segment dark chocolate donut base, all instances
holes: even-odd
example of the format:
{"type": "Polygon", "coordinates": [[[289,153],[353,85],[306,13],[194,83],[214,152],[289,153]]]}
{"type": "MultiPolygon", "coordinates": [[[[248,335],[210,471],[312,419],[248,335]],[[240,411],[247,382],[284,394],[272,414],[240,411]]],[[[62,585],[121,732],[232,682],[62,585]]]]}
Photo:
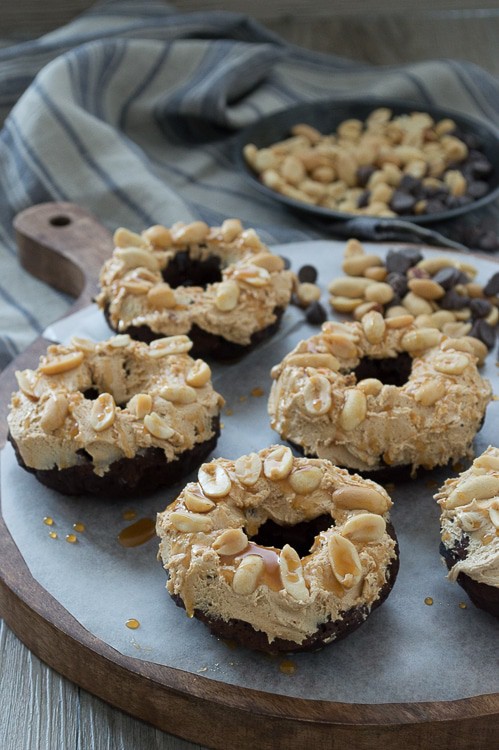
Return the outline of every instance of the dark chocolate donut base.
{"type": "MultiPolygon", "coordinates": [[[[498,618],[499,618],[499,588],[483,583],[476,581],[464,573],[458,573],[457,582],[464,590],[475,606],[498,618]]],[[[439,551],[449,570],[459,561],[465,559],[467,555],[468,539],[464,534],[460,543],[451,549],[447,548],[441,541],[439,551]]]]}
{"type": "MultiPolygon", "coordinates": [[[[411,476],[412,470],[412,465],[408,464],[395,466],[390,467],[386,465],[369,471],[360,470],[347,466],[343,466],[336,461],[336,465],[346,468],[349,472],[357,474],[363,478],[372,480],[379,483],[388,482],[405,482],[415,478],[411,476]]],[[[290,440],[285,440],[290,447],[299,454],[307,458],[320,458],[314,453],[310,453],[305,451],[304,447],[290,440]]]]}
{"type": "MultiPolygon", "coordinates": [[[[191,328],[186,334],[193,341],[193,348],[190,352],[191,356],[219,360],[235,360],[244,356],[264,340],[270,337],[278,330],[284,309],[279,307],[272,310],[277,319],[271,325],[252,334],[249,345],[242,345],[228,340],[221,336],[207,332],[195,324],[191,328]]],[[[147,343],[171,334],[154,332],[146,325],[130,326],[118,333],[128,333],[133,339],[147,343]]],[[[109,309],[107,305],[104,309],[104,314],[109,327],[116,331],[109,318],[109,309]]]]}
{"type": "Polygon", "coordinates": [[[208,440],[197,444],[192,448],[181,453],[175,461],[167,462],[163,449],[157,448],[149,448],[132,458],[123,458],[112,463],[108,471],[102,477],[94,473],[90,456],[88,462],[63,469],[38,470],[27,466],[21,456],[16,442],[9,432],[8,438],[13,446],[19,465],[32,474],[44,485],[65,495],[81,495],[106,496],[110,498],[121,498],[148,494],[163,486],[168,486],[174,483],[201,464],[208,454],[215,448],[220,432],[219,418],[215,417],[212,422],[213,436],[208,440]]]}
{"type": "MultiPolygon", "coordinates": [[[[370,608],[365,605],[352,608],[340,614],[341,619],[334,621],[330,620],[319,625],[317,630],[300,643],[285,639],[277,638],[270,642],[265,632],[254,629],[250,623],[239,619],[231,619],[227,621],[209,615],[198,609],[194,609],[194,616],[205,624],[215,636],[234,641],[247,648],[272,654],[287,652],[291,653],[316,651],[330,643],[335,642],[347,636],[363,624],[371,612],[382,604],[388,596],[395,582],[399,568],[399,549],[395,533],[392,525],[387,523],[387,531],[396,543],[396,556],[390,563],[387,570],[387,580],[380,590],[378,599],[372,604],[370,608]]],[[[184,607],[182,599],[178,596],[172,596],[177,606],[184,607]]]]}

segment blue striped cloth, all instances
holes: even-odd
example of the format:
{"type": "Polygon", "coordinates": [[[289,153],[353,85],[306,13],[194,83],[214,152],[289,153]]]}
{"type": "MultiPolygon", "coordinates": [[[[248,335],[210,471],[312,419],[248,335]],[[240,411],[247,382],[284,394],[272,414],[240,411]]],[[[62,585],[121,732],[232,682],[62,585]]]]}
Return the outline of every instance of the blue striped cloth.
{"type": "Polygon", "coordinates": [[[373,95],[410,100],[422,106],[435,104],[475,116],[499,125],[499,82],[473,64],[449,60],[431,61],[400,67],[376,68],[290,46],[244,15],[227,12],[178,13],[173,6],[151,0],[115,0],[99,4],[68,25],[37,40],[16,44],[0,43],[0,256],[0,367],[5,365],[52,321],[68,310],[69,298],[30,277],[17,262],[12,226],[14,214],[33,204],[53,200],[74,201],[92,212],[111,230],[120,224],[137,231],[150,224],[200,219],[217,226],[227,217],[239,217],[246,226],[254,226],[270,244],[322,237],[321,232],[257,193],[234,168],[230,149],[236,132],[263,114],[302,102],[311,102],[332,96],[344,99],[373,95]]]}

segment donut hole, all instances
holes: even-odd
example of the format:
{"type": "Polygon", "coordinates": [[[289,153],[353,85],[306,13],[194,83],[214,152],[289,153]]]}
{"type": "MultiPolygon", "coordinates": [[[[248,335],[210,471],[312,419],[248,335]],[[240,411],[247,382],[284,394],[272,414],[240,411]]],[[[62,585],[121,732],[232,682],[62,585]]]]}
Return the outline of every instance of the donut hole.
{"type": "Polygon", "coordinates": [[[392,358],[380,358],[378,359],[366,357],[363,358],[353,372],[358,382],[361,380],[369,378],[375,378],[379,380],[384,384],[399,387],[403,386],[409,379],[412,367],[412,358],[408,353],[404,352],[392,358]]]}
{"type": "Polygon", "coordinates": [[[274,547],[280,549],[286,544],[291,545],[301,557],[308,555],[316,537],[321,531],[327,530],[335,523],[329,514],[323,514],[309,521],[304,521],[292,526],[283,526],[270,519],[260,526],[258,532],[255,536],[251,537],[251,541],[261,546],[268,547],[274,547]]]}
{"type": "Polygon", "coordinates": [[[188,251],[183,251],[176,254],[166,267],[162,273],[164,281],[169,284],[171,288],[195,286],[205,288],[210,284],[222,281],[221,267],[222,269],[221,259],[215,255],[211,255],[203,260],[191,258],[188,251]]]}

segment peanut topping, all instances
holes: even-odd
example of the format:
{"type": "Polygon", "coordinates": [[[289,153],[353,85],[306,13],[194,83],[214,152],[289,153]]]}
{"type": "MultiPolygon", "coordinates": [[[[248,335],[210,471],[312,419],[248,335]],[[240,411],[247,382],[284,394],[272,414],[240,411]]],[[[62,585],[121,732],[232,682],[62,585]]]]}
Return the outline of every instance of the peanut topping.
{"type": "Polygon", "coordinates": [[[260,253],[252,257],[252,264],[266,269],[270,273],[283,271],[285,265],[284,260],[279,256],[269,252],[260,253]]]}
{"type": "Polygon", "coordinates": [[[282,579],[286,592],[294,599],[298,601],[305,601],[309,599],[310,595],[305,582],[301,560],[297,552],[287,543],[282,549],[279,559],[279,565],[282,579]]]}
{"type": "Polygon", "coordinates": [[[220,534],[212,544],[212,548],[220,555],[235,555],[243,551],[248,545],[248,538],[242,529],[231,528],[224,531],[220,534]]]}
{"type": "Polygon", "coordinates": [[[138,419],[142,419],[151,412],[153,403],[152,398],[149,394],[141,393],[135,395],[130,400],[127,405],[130,412],[134,413],[138,419]]]}
{"type": "Polygon", "coordinates": [[[170,228],[171,234],[174,244],[195,243],[203,242],[206,238],[209,232],[209,226],[204,222],[200,221],[196,221],[186,225],[179,222],[170,228]]]}
{"type": "Polygon", "coordinates": [[[347,520],[342,529],[341,534],[353,541],[364,542],[377,541],[382,538],[386,530],[386,523],[383,517],[377,514],[369,513],[362,513],[351,517],[347,520]]]}
{"type": "Polygon", "coordinates": [[[236,476],[242,485],[253,486],[258,480],[262,471],[262,461],[259,455],[254,452],[238,458],[235,463],[234,468],[236,476]]]}
{"type": "Polygon", "coordinates": [[[259,555],[248,555],[243,558],[234,574],[232,582],[232,588],[236,594],[247,596],[251,595],[256,589],[264,569],[264,560],[259,555]]]}
{"type": "Polygon", "coordinates": [[[290,474],[293,463],[293,455],[289,447],[285,446],[278,446],[269,453],[264,459],[263,466],[264,475],[269,479],[276,481],[286,478],[290,474]]]}
{"type": "Polygon", "coordinates": [[[112,426],[115,420],[116,411],[116,407],[113,396],[108,393],[101,393],[93,403],[90,415],[90,423],[92,427],[97,433],[105,430],[112,426]]]}
{"type": "Polygon", "coordinates": [[[201,359],[197,359],[194,363],[192,367],[188,372],[186,376],[186,383],[195,388],[200,388],[207,384],[211,377],[211,370],[208,364],[201,359]]]}
{"type": "Polygon", "coordinates": [[[460,482],[454,490],[450,494],[443,504],[446,509],[453,509],[469,503],[473,500],[478,500],[487,499],[499,495],[499,476],[490,475],[470,476],[464,482],[460,482]]]}
{"type": "Polygon", "coordinates": [[[384,337],[386,326],[382,315],[378,312],[374,311],[370,311],[362,318],[361,322],[364,332],[369,343],[374,344],[380,343],[384,337]]]}
{"type": "Polygon", "coordinates": [[[319,416],[327,413],[331,407],[332,402],[331,397],[331,387],[328,379],[322,375],[312,375],[307,381],[303,389],[304,406],[306,411],[313,416],[319,416]]]}
{"type": "Polygon", "coordinates": [[[362,578],[362,567],[357,550],[353,543],[348,539],[334,532],[328,541],[328,554],[331,567],[334,574],[339,583],[345,588],[349,589],[356,585],[362,578]]]}
{"type": "Polygon", "coordinates": [[[151,251],[144,248],[136,247],[117,248],[114,252],[115,257],[121,261],[124,269],[129,269],[142,267],[154,272],[159,270],[159,262],[157,258],[151,251]]]}
{"type": "Polygon", "coordinates": [[[239,299],[240,291],[239,285],[234,280],[227,280],[219,283],[216,290],[215,305],[219,311],[230,311],[236,308],[239,299]]]}
{"type": "Polygon", "coordinates": [[[144,426],[150,434],[160,440],[168,440],[176,433],[171,427],[167,420],[156,412],[152,412],[144,417],[144,426]]]}
{"type": "Polygon", "coordinates": [[[323,476],[323,472],[319,466],[310,465],[306,465],[293,470],[289,477],[289,483],[293,490],[298,494],[305,495],[313,492],[320,486],[323,476]]]}
{"type": "Polygon", "coordinates": [[[166,283],[159,283],[148,290],[147,295],[148,300],[153,307],[157,309],[165,308],[170,310],[176,306],[176,299],[174,290],[166,283]]]}
{"type": "Polygon", "coordinates": [[[38,400],[38,397],[34,391],[35,374],[34,371],[28,369],[23,371],[16,371],[15,374],[19,387],[24,394],[30,398],[38,400]]]}
{"type": "Polygon", "coordinates": [[[365,393],[361,390],[357,388],[355,389],[347,389],[345,392],[345,401],[339,419],[339,423],[343,430],[348,431],[352,431],[363,422],[367,414],[367,401],[365,393]]]}
{"type": "Polygon", "coordinates": [[[287,364],[291,366],[321,368],[328,369],[334,371],[338,371],[340,367],[338,359],[331,354],[323,353],[299,353],[288,356],[287,364]]]}
{"type": "Polygon", "coordinates": [[[189,485],[184,491],[184,504],[188,510],[197,513],[207,513],[217,506],[213,501],[206,497],[204,495],[198,485],[189,485]]]}
{"type": "Polygon", "coordinates": [[[90,353],[94,351],[96,346],[95,342],[89,339],[84,338],[75,336],[71,337],[71,345],[81,350],[86,353],[90,353]]]}
{"type": "Polygon", "coordinates": [[[84,361],[84,353],[81,351],[77,351],[62,355],[40,365],[39,370],[46,375],[55,375],[70,371],[78,367],[84,361]]]}
{"type": "Polygon", "coordinates": [[[135,247],[140,248],[147,248],[147,241],[140,235],[122,227],[116,229],[113,236],[113,240],[116,247],[121,248],[131,248],[135,247]]]}
{"type": "Polygon", "coordinates": [[[132,340],[128,334],[119,334],[108,339],[109,346],[115,349],[123,348],[129,346],[132,340]]]}
{"type": "Polygon", "coordinates": [[[271,279],[270,274],[265,268],[253,265],[246,265],[238,268],[234,271],[234,278],[238,281],[240,281],[255,287],[260,287],[267,286],[270,282],[271,279]]]}
{"type": "Polygon", "coordinates": [[[63,425],[69,410],[69,406],[67,398],[64,394],[58,393],[54,393],[50,395],[45,404],[40,421],[40,425],[44,431],[49,432],[56,430],[63,425]]]}
{"type": "Polygon", "coordinates": [[[205,495],[211,498],[220,498],[229,494],[232,484],[229,476],[223,467],[213,462],[203,464],[198,471],[198,481],[205,495]]]}
{"type": "Polygon", "coordinates": [[[345,484],[336,489],[333,494],[333,500],[338,507],[349,509],[362,509],[373,513],[382,514],[386,512],[392,504],[389,498],[384,496],[377,490],[371,487],[363,486],[349,485],[345,484]]]}
{"type": "Polygon", "coordinates": [[[220,229],[222,238],[226,242],[232,242],[242,233],[243,229],[240,219],[225,219],[220,229]]]}
{"type": "Polygon", "coordinates": [[[172,238],[169,229],[162,225],[154,225],[142,232],[143,236],[147,242],[156,247],[163,249],[170,247],[172,243],[172,238]]]}
{"type": "Polygon", "coordinates": [[[453,375],[457,376],[462,374],[470,364],[469,358],[463,353],[458,354],[450,352],[446,355],[442,355],[434,365],[435,369],[440,372],[447,375],[453,375]]]}
{"type": "Polygon", "coordinates": [[[212,529],[212,522],[209,516],[201,514],[187,512],[185,511],[173,511],[170,516],[170,519],[173,526],[179,531],[187,533],[208,532],[212,529]]]}
{"type": "Polygon", "coordinates": [[[170,385],[163,388],[160,392],[160,396],[164,399],[173,403],[182,404],[190,404],[196,402],[197,396],[195,389],[187,385],[170,385]]]}
{"type": "Polygon", "coordinates": [[[192,342],[186,335],[176,335],[178,336],[165,337],[152,341],[149,346],[149,356],[152,358],[157,358],[169,355],[179,354],[188,352],[192,347],[192,342]]]}

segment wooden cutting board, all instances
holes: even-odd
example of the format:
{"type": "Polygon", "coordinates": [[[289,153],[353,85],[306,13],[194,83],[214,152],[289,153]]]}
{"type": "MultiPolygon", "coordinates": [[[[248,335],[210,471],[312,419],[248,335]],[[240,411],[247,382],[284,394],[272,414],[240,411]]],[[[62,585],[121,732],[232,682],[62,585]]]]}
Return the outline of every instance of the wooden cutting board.
{"type": "MultiPolygon", "coordinates": [[[[375,745],[388,750],[437,748],[441,750],[468,750],[472,748],[493,748],[497,740],[499,721],[499,695],[487,695],[453,701],[379,704],[351,704],[294,698],[221,683],[193,673],[124,656],[88,632],[45,590],[34,580],[0,515],[0,613],[12,630],[36,655],[64,676],[111,704],[161,729],[191,741],[214,748],[302,750],[313,745],[334,750],[341,748],[371,748],[375,745]]],[[[20,262],[30,273],[49,284],[74,296],[77,300],[68,314],[90,303],[95,292],[99,269],[112,250],[112,236],[90,215],[72,203],[51,203],[35,206],[21,213],[15,220],[20,262]]],[[[40,337],[0,375],[0,446],[5,443],[7,429],[6,418],[11,392],[17,388],[13,371],[34,366],[49,342],[40,337]]]]}

